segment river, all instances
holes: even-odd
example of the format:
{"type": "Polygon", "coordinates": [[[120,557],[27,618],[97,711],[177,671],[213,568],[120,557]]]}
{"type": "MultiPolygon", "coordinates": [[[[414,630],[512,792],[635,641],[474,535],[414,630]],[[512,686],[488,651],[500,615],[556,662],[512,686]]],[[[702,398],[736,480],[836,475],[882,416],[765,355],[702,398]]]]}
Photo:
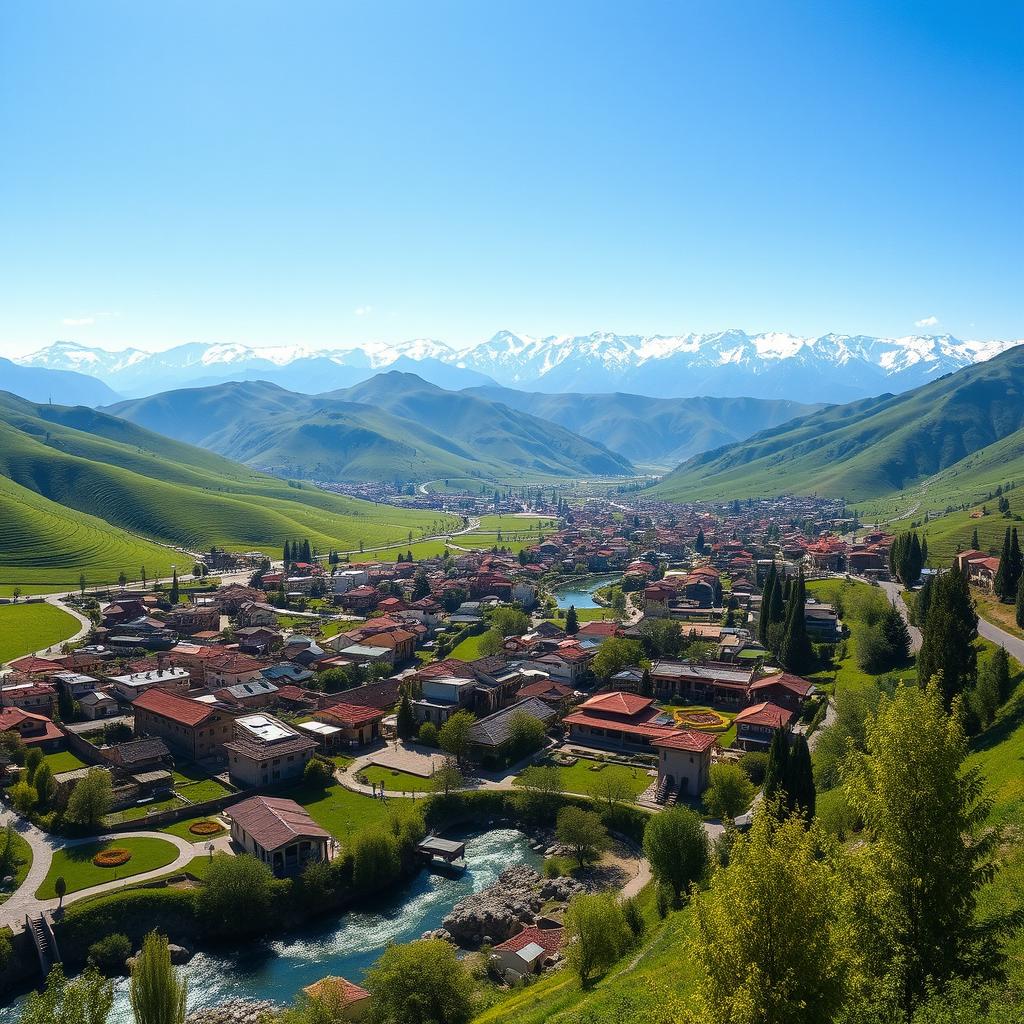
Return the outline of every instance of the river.
{"type": "MultiPolygon", "coordinates": [[[[198,952],[183,970],[187,975],[189,1012],[235,997],[291,1002],[301,989],[327,975],[338,975],[358,983],[389,942],[408,942],[419,938],[424,931],[440,928],[444,917],[461,897],[489,886],[506,867],[523,862],[539,868],[542,858],[529,849],[526,837],[516,830],[499,829],[466,838],[467,872],[456,878],[422,872],[389,901],[383,901],[371,911],[352,911],[332,920],[325,920],[276,941],[251,943],[241,948],[214,953],[198,952]]],[[[132,1023],[126,979],[117,980],[111,1024],[132,1023]]],[[[19,1017],[18,1003],[0,1012],[0,1023],[13,1024],[19,1017]]]]}
{"type": "Polygon", "coordinates": [[[601,607],[594,598],[594,591],[610,584],[618,582],[621,578],[621,574],[604,574],[578,580],[553,589],[552,593],[556,600],[558,608],[563,609],[573,606],[578,610],[583,609],[591,609],[601,607]]]}

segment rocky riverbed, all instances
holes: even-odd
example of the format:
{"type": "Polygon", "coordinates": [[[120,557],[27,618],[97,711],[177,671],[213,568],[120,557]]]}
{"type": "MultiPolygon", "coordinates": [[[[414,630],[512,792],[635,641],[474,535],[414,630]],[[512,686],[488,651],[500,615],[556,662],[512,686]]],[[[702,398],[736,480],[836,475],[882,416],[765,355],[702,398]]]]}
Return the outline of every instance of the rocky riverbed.
{"type": "Polygon", "coordinates": [[[273,1001],[238,998],[226,1001],[214,1007],[196,1010],[186,1018],[186,1024],[261,1024],[270,1014],[282,1008],[273,1001]]]}

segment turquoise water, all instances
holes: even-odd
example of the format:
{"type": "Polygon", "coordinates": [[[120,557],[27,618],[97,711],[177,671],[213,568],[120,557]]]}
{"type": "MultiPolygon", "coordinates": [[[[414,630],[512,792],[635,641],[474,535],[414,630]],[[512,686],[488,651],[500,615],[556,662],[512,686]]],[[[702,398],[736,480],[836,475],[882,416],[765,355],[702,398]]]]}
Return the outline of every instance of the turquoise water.
{"type": "Polygon", "coordinates": [[[558,608],[563,609],[573,606],[578,610],[583,609],[593,609],[601,606],[594,600],[593,591],[612,583],[617,582],[621,577],[617,574],[608,574],[589,578],[585,581],[579,581],[553,590],[552,593],[556,600],[558,608]]]}
{"type": "MultiPolygon", "coordinates": [[[[292,1000],[301,989],[327,975],[339,975],[358,983],[389,942],[408,942],[419,938],[424,931],[435,929],[458,900],[493,883],[502,870],[514,864],[527,863],[539,868],[542,858],[529,849],[525,835],[507,828],[466,838],[468,870],[458,879],[421,872],[410,884],[372,911],[354,911],[272,942],[251,943],[237,950],[198,953],[184,969],[189,981],[189,1010],[210,1006],[232,997],[270,999],[284,1004],[292,1000]]],[[[111,1024],[132,1024],[125,979],[117,981],[111,1024]]],[[[16,1005],[0,1012],[0,1022],[15,1022],[18,1018],[16,1005]]]]}

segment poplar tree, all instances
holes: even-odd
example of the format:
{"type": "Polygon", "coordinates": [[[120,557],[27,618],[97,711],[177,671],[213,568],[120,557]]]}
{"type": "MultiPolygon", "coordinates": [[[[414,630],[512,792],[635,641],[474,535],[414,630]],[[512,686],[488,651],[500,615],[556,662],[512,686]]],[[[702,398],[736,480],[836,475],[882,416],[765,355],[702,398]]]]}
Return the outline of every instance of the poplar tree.
{"type": "Polygon", "coordinates": [[[289,541],[285,540],[283,548],[283,562],[286,567],[291,563],[291,550],[289,541]]]}
{"type": "Polygon", "coordinates": [[[973,530],[971,541],[971,548],[974,550],[979,550],[979,539],[977,527],[976,526],[973,530]]]}
{"type": "Polygon", "coordinates": [[[411,738],[415,731],[415,722],[409,698],[407,694],[403,694],[397,715],[396,729],[398,737],[404,740],[411,738]]]}
{"type": "Polygon", "coordinates": [[[171,587],[169,594],[169,599],[172,604],[176,604],[179,599],[179,587],[176,569],[173,571],[171,587]]]}
{"type": "Polygon", "coordinates": [[[1024,575],[1023,573],[1018,586],[1016,601],[1015,616],[1016,623],[1018,627],[1024,629],[1024,575]]]}
{"type": "Polygon", "coordinates": [[[1000,557],[998,569],[993,582],[993,591],[1001,601],[1010,601],[1015,594],[1016,589],[1013,585],[1013,574],[1014,568],[1012,563],[1013,557],[1011,547],[1011,531],[1008,526],[1005,532],[1003,545],[1000,557]]]}
{"type": "Polygon", "coordinates": [[[565,632],[569,635],[574,635],[578,632],[579,626],[578,619],[578,615],[574,605],[570,605],[566,615],[565,624],[565,632]]]}
{"type": "Polygon", "coordinates": [[[132,969],[129,988],[131,1005],[136,1024],[182,1024],[185,1018],[187,989],[186,982],[179,977],[171,961],[167,939],[153,930],[144,940],[141,953],[136,959],[132,969]]]}
{"type": "Polygon", "coordinates": [[[791,672],[800,673],[807,671],[813,660],[813,650],[807,633],[805,616],[806,590],[802,569],[791,590],[784,629],[777,656],[782,667],[791,672]]]}
{"type": "Polygon", "coordinates": [[[774,591],[777,585],[777,574],[774,561],[768,572],[762,592],[762,596],[758,626],[758,640],[763,646],[768,647],[769,626],[771,622],[770,615],[774,591]]]}

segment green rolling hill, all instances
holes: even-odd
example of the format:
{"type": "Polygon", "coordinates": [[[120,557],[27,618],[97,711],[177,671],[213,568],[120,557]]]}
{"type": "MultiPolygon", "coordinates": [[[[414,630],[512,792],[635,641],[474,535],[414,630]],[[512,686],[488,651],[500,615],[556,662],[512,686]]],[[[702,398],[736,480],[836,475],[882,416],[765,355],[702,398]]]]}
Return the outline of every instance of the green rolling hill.
{"type": "Polygon", "coordinates": [[[586,438],[600,442],[640,466],[658,469],[669,468],[694,455],[744,439],[756,433],[819,410],[821,405],[809,405],[794,401],[728,397],[654,398],[618,392],[605,394],[548,394],[495,387],[469,388],[466,393],[481,396],[556,423],[586,438]]]}
{"type": "Polygon", "coordinates": [[[397,372],[384,373],[351,389],[317,396],[300,395],[265,382],[230,383],[207,388],[174,391],[113,406],[108,411],[129,421],[276,475],[327,481],[377,480],[422,482],[453,477],[503,481],[633,474],[630,461],[557,425],[470,394],[444,391],[416,376],[397,372]]]}
{"type": "Polygon", "coordinates": [[[1010,466],[1020,448],[1012,436],[1024,429],[1024,346],[1017,346],[988,361],[968,367],[899,396],[888,395],[823,410],[735,444],[691,458],[667,476],[649,493],[672,500],[717,499],[790,493],[840,496],[855,503],[908,491],[943,473],[947,498],[972,491],[982,479],[1010,479],[1010,466]]]}
{"type": "Polygon", "coordinates": [[[432,512],[398,509],[324,492],[310,485],[265,475],[198,448],[170,439],[104,413],[85,408],[36,405],[0,391],[0,585],[22,584],[28,589],[76,588],[80,571],[93,583],[114,581],[122,569],[132,577],[143,564],[152,576],[188,559],[163,544],[197,551],[215,545],[238,549],[261,549],[275,554],[286,539],[307,537],[321,549],[352,549],[397,543],[445,529],[449,524],[432,512]]]}

